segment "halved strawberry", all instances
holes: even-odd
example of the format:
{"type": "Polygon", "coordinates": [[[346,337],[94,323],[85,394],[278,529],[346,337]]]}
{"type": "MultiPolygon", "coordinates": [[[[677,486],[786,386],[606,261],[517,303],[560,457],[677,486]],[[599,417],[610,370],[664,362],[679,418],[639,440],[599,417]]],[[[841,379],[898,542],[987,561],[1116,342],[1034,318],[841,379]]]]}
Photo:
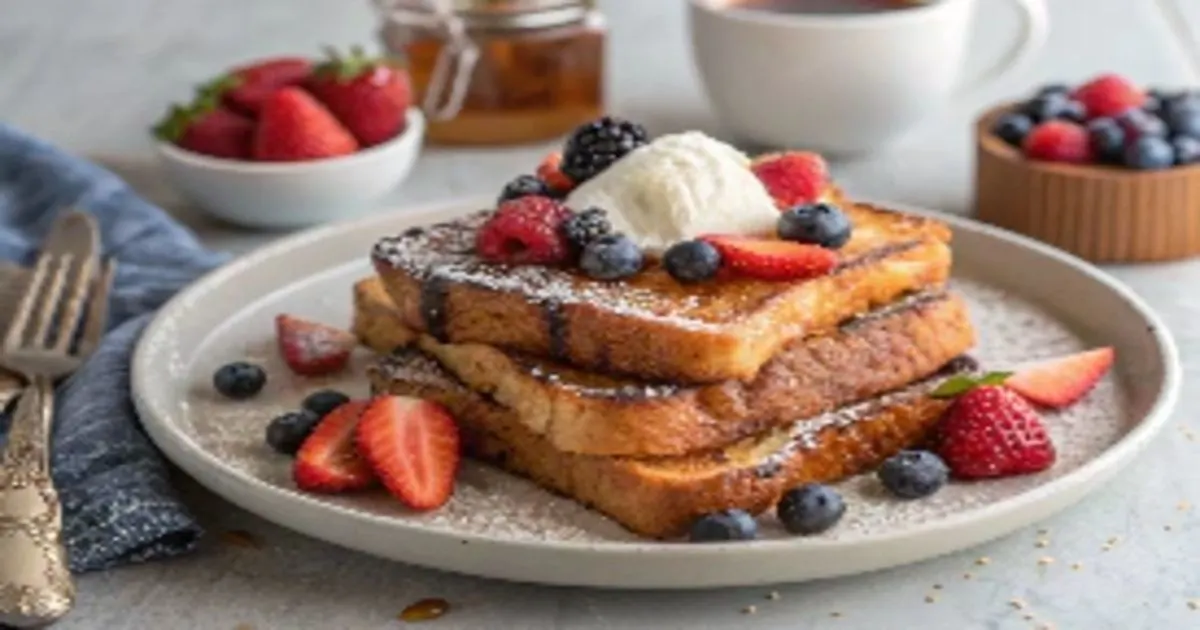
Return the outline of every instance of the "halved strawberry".
{"type": "Polygon", "coordinates": [[[816,153],[796,151],[765,154],[754,159],[751,164],[751,169],[766,188],[768,192],[780,209],[789,209],[799,205],[817,202],[826,191],[830,180],[827,164],[822,156],[816,153]]]}
{"type": "Polygon", "coordinates": [[[351,352],[358,342],[352,333],[328,325],[280,313],[275,320],[278,346],[285,361],[291,370],[299,375],[314,376],[329,374],[342,369],[347,365],[351,352]]]}
{"type": "Polygon", "coordinates": [[[763,280],[786,281],[820,276],[832,270],[838,262],[837,254],[831,250],[817,246],[789,241],[726,235],[708,235],[700,238],[715,247],[721,255],[722,265],[736,274],[763,280]]]}
{"type": "Polygon", "coordinates": [[[536,174],[549,188],[563,196],[574,188],[574,182],[561,171],[562,153],[557,151],[546,155],[537,167],[536,174]]]}
{"type": "Polygon", "coordinates": [[[341,405],[325,416],[299,449],[293,467],[293,478],[299,488],[312,492],[335,493],[368,488],[376,478],[367,463],[355,450],[355,430],[364,411],[368,406],[368,401],[351,401],[341,405]]]}
{"type": "Polygon", "coordinates": [[[429,510],[443,505],[451,496],[460,459],[460,440],[457,427],[453,419],[443,407],[434,402],[408,397],[384,395],[374,399],[364,413],[357,431],[358,450],[390,493],[412,509],[429,510]]]}
{"type": "Polygon", "coordinates": [[[1068,406],[1085,396],[1111,368],[1115,358],[1115,353],[1112,347],[1104,347],[1039,363],[1017,372],[1005,382],[1007,386],[1032,402],[1049,408],[1060,408],[1068,406]]]}

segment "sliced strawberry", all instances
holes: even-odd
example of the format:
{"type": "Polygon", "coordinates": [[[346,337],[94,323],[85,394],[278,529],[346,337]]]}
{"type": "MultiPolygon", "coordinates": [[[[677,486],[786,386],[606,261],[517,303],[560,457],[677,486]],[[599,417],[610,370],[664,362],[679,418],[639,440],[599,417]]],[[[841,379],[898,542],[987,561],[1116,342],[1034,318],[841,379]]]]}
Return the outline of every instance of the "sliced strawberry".
{"type": "Polygon", "coordinates": [[[838,261],[837,253],[815,245],[803,244],[789,241],[726,235],[710,235],[701,237],[719,251],[724,266],[736,274],[763,280],[783,281],[796,280],[819,276],[827,273],[834,268],[838,261]]]}
{"type": "Polygon", "coordinates": [[[562,152],[552,152],[544,157],[537,168],[536,173],[539,179],[543,181],[549,188],[560,195],[564,195],[574,189],[574,182],[561,171],[562,152]]]}
{"type": "Polygon", "coordinates": [[[364,411],[368,406],[368,401],[350,401],[338,407],[324,417],[298,451],[293,467],[293,478],[299,488],[313,492],[336,493],[367,488],[376,480],[366,461],[358,455],[355,449],[355,430],[364,411]]]}
{"type": "Polygon", "coordinates": [[[795,151],[767,154],[757,157],[751,164],[751,169],[763,184],[779,208],[786,209],[819,201],[826,191],[830,181],[828,167],[823,157],[816,153],[795,151]]]}
{"type": "Polygon", "coordinates": [[[1035,473],[1051,467],[1056,460],[1056,450],[1037,412],[1026,400],[1009,388],[995,383],[1008,375],[989,375],[977,381],[965,375],[951,379],[932,393],[938,397],[957,396],[936,430],[935,441],[937,452],[947,464],[954,476],[964,479],[992,478],[1035,473]]]}
{"type": "Polygon", "coordinates": [[[289,368],[298,375],[317,376],[333,373],[342,369],[347,365],[352,350],[358,343],[353,333],[324,324],[280,313],[275,319],[277,342],[281,353],[289,368]]]}
{"type": "Polygon", "coordinates": [[[380,396],[373,400],[364,413],[357,431],[357,448],[387,489],[408,507],[418,510],[429,510],[442,506],[451,496],[460,459],[460,439],[456,423],[446,410],[434,402],[402,396],[380,396]]]}
{"type": "Polygon", "coordinates": [[[1116,356],[1112,347],[1105,347],[1051,360],[1034,365],[1017,372],[1005,382],[1007,386],[1036,404],[1052,408],[1061,408],[1071,405],[1087,394],[1111,368],[1116,356]]]}

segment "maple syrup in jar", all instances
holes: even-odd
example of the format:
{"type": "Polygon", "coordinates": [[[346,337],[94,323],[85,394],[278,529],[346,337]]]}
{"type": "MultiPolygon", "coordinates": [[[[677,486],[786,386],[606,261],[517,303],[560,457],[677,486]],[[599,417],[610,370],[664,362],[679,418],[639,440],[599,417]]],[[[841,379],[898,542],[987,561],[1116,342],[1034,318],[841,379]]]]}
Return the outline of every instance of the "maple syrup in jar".
{"type": "Polygon", "coordinates": [[[387,50],[407,63],[416,98],[428,118],[427,137],[442,144],[496,145],[540,141],[560,136],[603,114],[606,24],[591,1],[569,0],[378,0],[385,22],[380,34],[387,50]]]}

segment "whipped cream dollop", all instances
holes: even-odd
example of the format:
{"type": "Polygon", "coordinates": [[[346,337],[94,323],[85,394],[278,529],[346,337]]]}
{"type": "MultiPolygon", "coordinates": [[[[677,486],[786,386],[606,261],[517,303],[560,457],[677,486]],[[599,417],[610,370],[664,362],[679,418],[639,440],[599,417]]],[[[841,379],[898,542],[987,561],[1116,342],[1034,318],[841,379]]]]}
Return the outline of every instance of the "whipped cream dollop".
{"type": "Polygon", "coordinates": [[[614,229],[624,233],[647,249],[662,250],[674,243],[708,233],[752,235],[773,233],[779,215],[771,197],[749,167],[749,157],[733,147],[695,130],[661,137],[625,155],[605,170],[576,188],[567,198],[567,206],[577,210],[596,206],[607,210],[614,229]]]}

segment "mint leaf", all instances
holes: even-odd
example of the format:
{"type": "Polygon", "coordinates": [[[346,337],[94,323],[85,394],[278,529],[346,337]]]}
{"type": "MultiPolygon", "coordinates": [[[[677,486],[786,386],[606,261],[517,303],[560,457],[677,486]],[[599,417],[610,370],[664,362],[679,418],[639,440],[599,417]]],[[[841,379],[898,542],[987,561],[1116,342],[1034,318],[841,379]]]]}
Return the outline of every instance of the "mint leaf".
{"type": "Polygon", "coordinates": [[[969,376],[963,375],[959,375],[950,378],[939,385],[930,395],[935,398],[951,398],[962,394],[973,388],[976,384],[974,380],[969,376]]]}
{"type": "Polygon", "coordinates": [[[1001,385],[1013,374],[1010,372],[990,372],[981,377],[977,382],[978,385],[1001,385]]]}

